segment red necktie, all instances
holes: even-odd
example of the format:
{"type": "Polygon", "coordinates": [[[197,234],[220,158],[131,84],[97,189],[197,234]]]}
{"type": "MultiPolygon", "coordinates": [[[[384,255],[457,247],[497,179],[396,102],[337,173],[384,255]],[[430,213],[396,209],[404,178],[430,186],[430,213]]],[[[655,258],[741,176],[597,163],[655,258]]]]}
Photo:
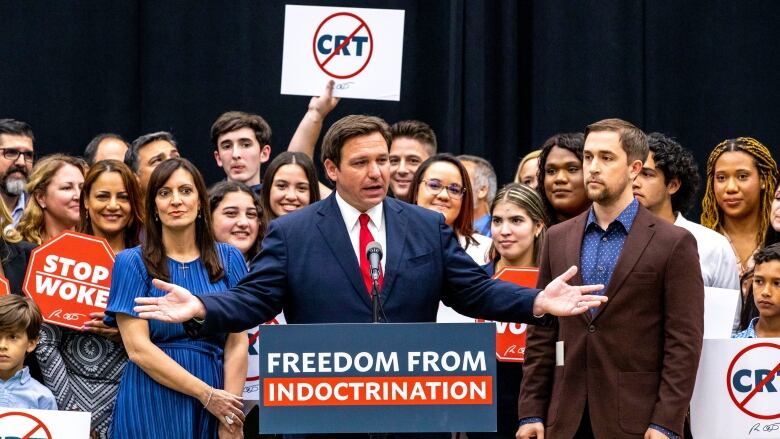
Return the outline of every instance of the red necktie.
{"type": "MultiPolygon", "coordinates": [[[[366,253],[367,244],[375,240],[368,227],[368,223],[370,218],[367,214],[363,213],[359,215],[360,231],[359,238],[360,260],[360,266],[364,282],[366,286],[368,294],[371,295],[372,283],[370,272],[370,265],[366,253]]],[[[380,272],[378,282],[378,292],[381,291],[383,280],[383,273],[380,266],[380,272]]]]}

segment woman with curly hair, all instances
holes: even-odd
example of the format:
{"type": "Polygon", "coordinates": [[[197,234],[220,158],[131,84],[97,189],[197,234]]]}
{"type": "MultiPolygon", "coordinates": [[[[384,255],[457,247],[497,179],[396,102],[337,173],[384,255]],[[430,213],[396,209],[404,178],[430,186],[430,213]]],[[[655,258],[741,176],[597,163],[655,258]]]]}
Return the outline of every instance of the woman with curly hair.
{"type": "Polygon", "coordinates": [[[66,230],[73,230],[80,220],[80,196],[86,170],[86,165],[83,160],[62,154],[54,154],[41,159],[34,167],[26,188],[27,193],[31,195],[23,214],[16,228],[23,239],[35,244],[40,244],[52,238],[66,230]]]}
{"type": "Polygon", "coordinates": [[[752,255],[764,242],[770,222],[770,211],[778,177],[778,167],[768,148],[756,139],[748,137],[725,140],[717,145],[710,154],[707,163],[706,191],[702,203],[701,224],[723,234],[729,241],[733,249],[738,269],[741,275],[750,268],[752,255]]]}

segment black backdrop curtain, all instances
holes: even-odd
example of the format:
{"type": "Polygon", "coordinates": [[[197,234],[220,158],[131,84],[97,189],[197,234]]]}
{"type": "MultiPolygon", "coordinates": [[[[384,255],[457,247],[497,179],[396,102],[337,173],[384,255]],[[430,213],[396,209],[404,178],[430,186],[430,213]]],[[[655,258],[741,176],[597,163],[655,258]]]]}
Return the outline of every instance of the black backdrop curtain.
{"type": "MultiPolygon", "coordinates": [[[[372,113],[392,122],[410,117],[430,122],[440,138],[441,151],[482,155],[492,160],[502,182],[510,181],[519,158],[556,132],[582,130],[587,123],[606,117],[624,117],[647,131],[667,132],[695,151],[702,167],[708,151],[722,139],[744,135],[755,136],[777,153],[780,142],[780,111],[777,106],[780,59],[780,4],[773,1],[642,1],[608,0],[591,1],[343,0],[333,5],[401,9],[406,10],[401,102],[344,100],[325,124],[349,113],[372,113]]],[[[284,150],[307,106],[307,97],[280,95],[284,2],[255,0],[215,1],[0,1],[0,116],[25,120],[33,126],[40,155],[58,151],[80,154],[89,139],[98,132],[114,131],[130,139],[150,131],[171,130],[179,140],[181,152],[198,165],[210,183],[224,177],[213,161],[208,129],[215,118],[227,109],[260,113],[273,127],[272,147],[274,154],[284,150]]],[[[298,4],[326,5],[330,2],[294,1],[298,4]]]]}

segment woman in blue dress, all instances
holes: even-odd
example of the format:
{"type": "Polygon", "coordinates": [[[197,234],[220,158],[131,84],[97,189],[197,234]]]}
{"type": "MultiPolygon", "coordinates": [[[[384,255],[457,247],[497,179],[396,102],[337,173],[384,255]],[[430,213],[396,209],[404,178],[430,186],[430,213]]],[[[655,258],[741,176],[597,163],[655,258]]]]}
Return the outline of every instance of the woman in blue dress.
{"type": "Polygon", "coordinates": [[[212,231],[211,218],[205,185],[199,171],[187,160],[176,158],[161,163],[151,174],[145,205],[146,220],[144,245],[120,252],[115,261],[106,321],[118,324],[129,359],[119,389],[110,433],[110,437],[179,438],[215,438],[240,437],[243,418],[240,401],[247,369],[247,337],[245,333],[226,334],[192,339],[186,334],[182,324],[171,324],[140,319],[133,310],[135,297],[164,295],[151,282],[154,277],[188,288],[196,294],[223,292],[236,284],[247,271],[241,253],[232,246],[216,243],[212,231]]]}

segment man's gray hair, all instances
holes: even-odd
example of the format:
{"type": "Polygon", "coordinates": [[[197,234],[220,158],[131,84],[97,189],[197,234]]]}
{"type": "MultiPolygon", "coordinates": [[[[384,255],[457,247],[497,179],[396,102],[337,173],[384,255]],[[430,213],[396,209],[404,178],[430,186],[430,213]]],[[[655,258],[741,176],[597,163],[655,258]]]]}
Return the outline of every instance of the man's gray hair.
{"type": "Polygon", "coordinates": [[[478,187],[474,188],[475,193],[474,202],[478,202],[476,194],[480,187],[487,186],[488,189],[487,198],[488,205],[491,203],[497,191],[497,177],[492,164],[484,158],[472,155],[459,155],[457,158],[462,161],[468,161],[475,164],[475,173],[474,180],[478,187]]]}

